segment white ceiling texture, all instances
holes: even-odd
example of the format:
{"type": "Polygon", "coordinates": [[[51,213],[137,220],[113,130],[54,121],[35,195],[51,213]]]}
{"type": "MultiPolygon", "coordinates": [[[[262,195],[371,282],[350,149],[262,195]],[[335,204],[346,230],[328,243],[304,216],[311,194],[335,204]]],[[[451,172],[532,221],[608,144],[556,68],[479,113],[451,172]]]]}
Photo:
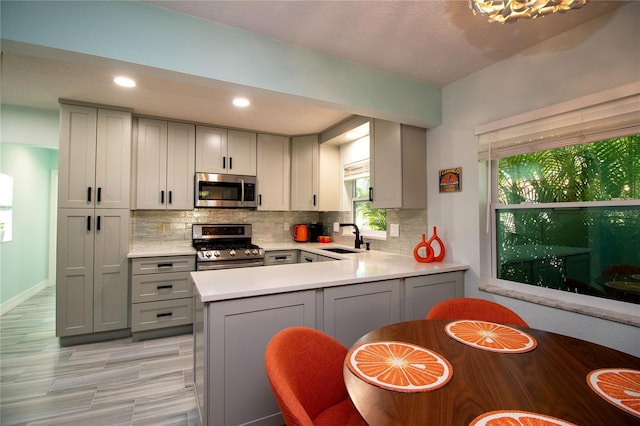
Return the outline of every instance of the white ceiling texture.
{"type": "MultiPolygon", "coordinates": [[[[485,17],[473,15],[466,0],[396,1],[320,1],[304,0],[282,1],[146,1],[151,5],[225,24],[329,55],[442,87],[547,39],[613,10],[628,2],[591,0],[581,9],[538,19],[503,25],[487,22],[485,17]]],[[[150,74],[144,77],[146,82],[127,98],[128,106],[140,114],[202,122],[207,122],[207,117],[217,116],[217,125],[292,135],[320,132],[347,117],[349,113],[310,104],[301,105],[266,95],[252,98],[250,111],[239,111],[229,107],[228,100],[234,88],[222,85],[204,87],[173,79],[165,74],[161,78],[150,74]],[[297,120],[288,119],[295,113],[297,120]]],[[[118,65],[107,62],[66,62],[55,57],[36,57],[14,52],[4,52],[2,57],[1,94],[3,104],[50,109],[58,109],[58,98],[78,99],[106,105],[121,105],[120,93],[111,84],[112,71],[118,65]]]]}

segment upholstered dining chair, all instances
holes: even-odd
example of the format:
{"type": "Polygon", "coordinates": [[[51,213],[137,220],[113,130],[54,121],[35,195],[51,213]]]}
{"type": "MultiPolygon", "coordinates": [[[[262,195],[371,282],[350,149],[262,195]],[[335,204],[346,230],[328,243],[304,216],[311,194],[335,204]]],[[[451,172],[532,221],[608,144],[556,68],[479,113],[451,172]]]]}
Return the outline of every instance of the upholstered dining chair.
{"type": "Polygon", "coordinates": [[[445,300],[434,306],[427,314],[426,319],[462,319],[477,320],[508,324],[525,327],[529,327],[525,320],[509,308],[489,300],[463,297],[445,300]]]}
{"type": "Polygon", "coordinates": [[[343,379],[343,365],[347,350],[345,346],[330,336],[317,330],[304,327],[291,327],[280,331],[271,339],[266,348],[265,359],[266,372],[272,389],[287,426],[338,425],[366,425],[349,398],[343,379]]]}

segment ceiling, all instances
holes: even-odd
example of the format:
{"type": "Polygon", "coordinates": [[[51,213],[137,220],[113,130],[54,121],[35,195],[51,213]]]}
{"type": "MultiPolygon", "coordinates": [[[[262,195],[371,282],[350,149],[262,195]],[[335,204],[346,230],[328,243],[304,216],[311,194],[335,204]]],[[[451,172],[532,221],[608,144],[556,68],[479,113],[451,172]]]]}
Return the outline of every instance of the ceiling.
{"type": "MultiPolygon", "coordinates": [[[[268,1],[146,1],[153,5],[243,29],[322,53],[442,87],[536,44],[615,9],[629,2],[593,0],[580,10],[506,25],[488,23],[484,17],[473,15],[466,1],[268,1]]],[[[119,64],[106,61],[71,61],[54,56],[36,57],[9,49],[3,52],[1,74],[2,103],[39,108],[56,109],[60,98],[131,107],[135,113],[289,135],[317,133],[349,116],[351,112],[332,110],[320,105],[304,104],[263,91],[252,91],[250,108],[241,110],[230,107],[230,100],[240,87],[221,84],[193,84],[169,73],[158,73],[129,64],[119,64]],[[140,80],[137,89],[126,91],[110,83],[115,69],[136,73],[140,80]]]]}

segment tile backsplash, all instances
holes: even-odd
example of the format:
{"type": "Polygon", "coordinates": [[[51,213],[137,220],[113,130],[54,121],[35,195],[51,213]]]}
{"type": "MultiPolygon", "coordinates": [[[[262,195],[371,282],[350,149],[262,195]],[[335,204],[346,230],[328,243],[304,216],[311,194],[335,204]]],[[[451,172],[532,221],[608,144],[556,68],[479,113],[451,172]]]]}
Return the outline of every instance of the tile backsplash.
{"type": "MultiPolygon", "coordinates": [[[[191,224],[196,223],[251,223],[253,227],[253,242],[259,245],[265,242],[292,242],[290,227],[298,223],[324,222],[325,235],[330,235],[336,243],[351,246],[355,238],[350,234],[344,236],[332,231],[332,222],[351,222],[351,214],[347,212],[339,212],[261,211],[246,209],[195,209],[190,211],[161,211],[139,210],[131,212],[131,233],[133,246],[154,243],[164,244],[168,243],[189,245],[191,241],[191,224]]],[[[419,242],[421,233],[431,234],[426,229],[426,210],[399,210],[387,209],[387,222],[400,224],[400,237],[389,237],[385,240],[366,239],[372,249],[408,255],[413,255],[413,247],[419,242]]]]}

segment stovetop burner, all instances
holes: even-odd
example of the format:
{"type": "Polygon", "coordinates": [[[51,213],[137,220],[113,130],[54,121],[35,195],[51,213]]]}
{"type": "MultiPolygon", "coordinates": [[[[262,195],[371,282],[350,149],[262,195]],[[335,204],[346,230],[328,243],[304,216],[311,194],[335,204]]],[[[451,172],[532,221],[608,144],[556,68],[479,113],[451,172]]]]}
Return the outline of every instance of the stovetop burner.
{"type": "Polygon", "coordinates": [[[230,225],[195,224],[192,227],[192,245],[197,251],[197,262],[201,265],[204,263],[219,263],[226,261],[229,263],[244,261],[262,261],[264,258],[264,250],[258,246],[251,243],[251,224],[230,225]]]}

